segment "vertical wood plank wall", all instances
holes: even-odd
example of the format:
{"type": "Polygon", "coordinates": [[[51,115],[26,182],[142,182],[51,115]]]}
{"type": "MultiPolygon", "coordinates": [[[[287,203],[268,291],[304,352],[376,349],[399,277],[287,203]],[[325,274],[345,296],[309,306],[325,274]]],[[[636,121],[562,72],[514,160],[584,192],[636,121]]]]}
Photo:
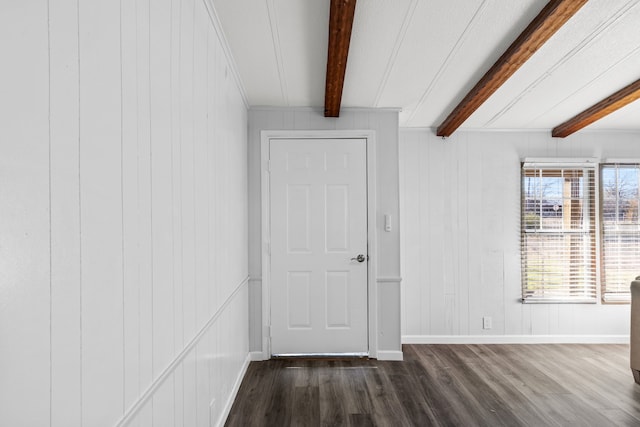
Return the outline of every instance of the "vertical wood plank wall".
{"type": "Polygon", "coordinates": [[[522,304],[520,274],[520,159],[527,157],[566,157],[639,158],[640,134],[619,132],[610,133],[584,132],[565,139],[552,139],[547,132],[458,132],[444,141],[430,130],[400,130],[400,161],[402,269],[402,333],[404,342],[444,342],[470,336],[467,341],[476,341],[486,335],[535,340],[535,336],[555,336],[592,338],[629,335],[629,305],[577,304],[522,304]],[[482,329],[482,316],[492,316],[493,326],[490,330],[482,329]]]}
{"type": "Polygon", "coordinates": [[[247,109],[210,9],[204,0],[138,0],[132,1],[62,0],[10,1],[0,6],[0,46],[4,56],[0,74],[0,280],[0,424],[34,426],[207,426],[219,423],[248,359],[247,109]]]}

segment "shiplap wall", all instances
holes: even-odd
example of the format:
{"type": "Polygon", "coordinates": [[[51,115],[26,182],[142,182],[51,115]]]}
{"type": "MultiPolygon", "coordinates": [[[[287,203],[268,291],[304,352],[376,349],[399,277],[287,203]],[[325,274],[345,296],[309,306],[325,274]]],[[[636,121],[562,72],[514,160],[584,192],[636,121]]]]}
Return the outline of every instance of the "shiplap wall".
{"type": "Polygon", "coordinates": [[[480,342],[484,340],[500,342],[593,341],[623,340],[629,332],[629,305],[577,304],[522,304],[520,274],[520,160],[525,157],[567,157],[640,158],[640,133],[618,133],[582,132],[565,139],[552,139],[548,132],[457,132],[449,139],[437,138],[433,131],[403,129],[400,133],[400,169],[402,245],[402,326],[404,342],[480,342]],[[482,329],[482,316],[492,316],[493,326],[490,330],[482,329]]]}
{"type": "Polygon", "coordinates": [[[325,118],[322,108],[258,108],[249,110],[248,158],[249,162],[249,219],[250,251],[249,255],[250,287],[250,348],[255,351],[262,350],[262,292],[261,195],[261,130],[332,130],[375,130],[377,168],[376,197],[378,280],[378,345],[379,358],[386,354],[396,357],[401,354],[400,331],[400,234],[398,224],[399,212],[398,189],[398,110],[342,108],[339,118],[325,118]],[[392,232],[384,232],[384,213],[392,216],[392,232]]]}
{"type": "Polygon", "coordinates": [[[220,422],[248,360],[247,173],[247,109],[217,30],[217,22],[203,0],[70,1],[62,0],[7,0],[0,7],[0,48],[3,64],[0,68],[0,385],[0,424],[8,426],[112,426],[116,424],[143,426],[207,426],[220,422]]]}

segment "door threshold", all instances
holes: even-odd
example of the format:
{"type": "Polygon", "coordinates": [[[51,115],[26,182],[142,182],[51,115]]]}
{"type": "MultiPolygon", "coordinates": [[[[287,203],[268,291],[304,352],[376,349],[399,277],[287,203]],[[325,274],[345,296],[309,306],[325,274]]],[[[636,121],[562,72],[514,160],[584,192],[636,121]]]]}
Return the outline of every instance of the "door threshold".
{"type": "Polygon", "coordinates": [[[357,352],[355,353],[296,353],[274,354],[270,358],[277,359],[285,359],[289,358],[302,359],[369,359],[369,352],[357,352]]]}

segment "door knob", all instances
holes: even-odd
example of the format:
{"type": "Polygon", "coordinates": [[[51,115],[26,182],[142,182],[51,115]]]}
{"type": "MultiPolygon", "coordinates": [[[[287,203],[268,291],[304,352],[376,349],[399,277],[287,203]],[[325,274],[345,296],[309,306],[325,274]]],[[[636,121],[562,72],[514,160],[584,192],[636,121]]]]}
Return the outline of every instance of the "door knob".
{"type": "Polygon", "coordinates": [[[351,261],[356,261],[361,263],[365,261],[366,258],[365,255],[361,254],[358,254],[355,258],[351,258],[351,261]]]}

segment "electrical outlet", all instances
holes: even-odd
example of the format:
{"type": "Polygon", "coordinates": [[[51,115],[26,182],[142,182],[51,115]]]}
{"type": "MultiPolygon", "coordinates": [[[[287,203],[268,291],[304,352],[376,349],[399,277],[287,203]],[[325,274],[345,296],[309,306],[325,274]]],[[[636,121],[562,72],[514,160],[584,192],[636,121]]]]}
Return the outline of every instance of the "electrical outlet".
{"type": "Polygon", "coordinates": [[[487,330],[492,328],[492,318],[488,316],[484,316],[486,317],[483,317],[483,329],[487,330]]]}

